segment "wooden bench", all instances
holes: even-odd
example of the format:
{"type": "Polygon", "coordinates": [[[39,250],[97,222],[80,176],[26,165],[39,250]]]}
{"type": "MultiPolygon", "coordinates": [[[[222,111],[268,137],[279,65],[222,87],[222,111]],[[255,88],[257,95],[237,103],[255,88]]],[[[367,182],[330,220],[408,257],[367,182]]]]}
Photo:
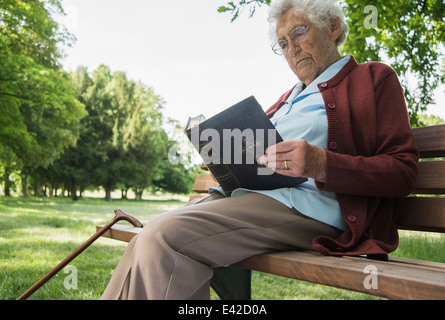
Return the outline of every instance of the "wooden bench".
{"type": "MultiPolygon", "coordinates": [[[[291,251],[264,254],[251,257],[230,267],[215,269],[214,276],[211,282],[212,287],[221,299],[250,299],[250,270],[253,270],[364,293],[376,296],[392,299],[445,299],[445,263],[433,262],[393,257],[387,262],[371,260],[363,257],[340,257],[324,256],[316,252],[306,251],[291,251]],[[376,285],[365,285],[370,276],[376,277],[376,285]],[[377,274],[371,274],[372,270],[377,274]]],[[[399,229],[445,233],[445,161],[431,158],[445,157],[445,125],[439,125],[413,129],[422,159],[419,163],[419,174],[414,194],[406,198],[398,199],[395,211],[395,221],[399,229]]],[[[119,240],[128,241],[142,229],[120,225],[116,225],[103,236],[119,240]]],[[[215,184],[208,174],[199,175],[195,183],[194,190],[199,193],[207,193],[209,187],[215,184]]]]}

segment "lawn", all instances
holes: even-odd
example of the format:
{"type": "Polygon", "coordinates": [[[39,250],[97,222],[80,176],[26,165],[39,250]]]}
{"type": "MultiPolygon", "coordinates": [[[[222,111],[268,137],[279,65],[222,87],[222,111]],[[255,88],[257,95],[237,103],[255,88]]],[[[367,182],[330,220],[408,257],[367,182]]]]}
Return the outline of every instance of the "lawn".
{"type": "MultiPolygon", "coordinates": [[[[95,232],[95,226],[109,221],[114,217],[114,208],[120,208],[145,223],[152,217],[167,210],[185,204],[178,200],[114,200],[111,204],[96,198],[84,198],[74,202],[67,198],[0,197],[0,300],[15,299],[54,267],[95,232]]],[[[40,300],[94,300],[99,299],[109,280],[113,271],[125,249],[127,243],[101,238],[71,263],[70,267],[60,272],[29,299],[40,300]],[[72,280],[77,272],[77,282],[72,280]],[[78,288],[73,288],[73,283],[77,283],[78,288]]],[[[366,295],[275,276],[253,272],[252,291],[253,299],[269,299],[282,300],[305,299],[374,299],[366,295]]],[[[401,236],[401,246],[393,255],[434,261],[445,262],[445,253],[443,249],[445,241],[445,235],[402,231],[401,236]]],[[[213,293],[212,298],[218,298],[213,293]]]]}

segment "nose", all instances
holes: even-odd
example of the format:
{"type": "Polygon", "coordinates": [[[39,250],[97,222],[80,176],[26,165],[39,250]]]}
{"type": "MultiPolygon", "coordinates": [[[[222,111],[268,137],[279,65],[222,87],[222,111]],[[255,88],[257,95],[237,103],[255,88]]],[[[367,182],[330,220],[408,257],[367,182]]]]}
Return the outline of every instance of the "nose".
{"type": "Polygon", "coordinates": [[[300,46],[293,41],[288,41],[288,46],[289,46],[288,50],[288,54],[294,57],[297,53],[298,54],[301,50],[300,46]]]}

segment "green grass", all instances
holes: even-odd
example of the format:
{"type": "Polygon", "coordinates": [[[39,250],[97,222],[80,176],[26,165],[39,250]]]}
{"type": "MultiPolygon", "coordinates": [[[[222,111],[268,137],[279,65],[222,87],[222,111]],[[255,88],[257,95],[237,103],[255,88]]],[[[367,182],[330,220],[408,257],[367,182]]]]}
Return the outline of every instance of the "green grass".
{"type": "MultiPolygon", "coordinates": [[[[6,198],[0,196],[0,300],[16,299],[20,295],[61,261],[94,233],[96,224],[104,224],[113,218],[115,208],[120,208],[139,219],[144,223],[157,214],[184,204],[178,200],[116,200],[108,204],[103,199],[87,198],[74,202],[67,198],[28,198],[18,197],[6,198]]],[[[76,267],[78,274],[78,289],[66,289],[63,282],[70,274],[62,271],[35,293],[30,299],[41,300],[94,300],[99,299],[124,251],[127,244],[106,238],[100,238],[69,265],[76,267]]],[[[376,299],[371,296],[261,273],[253,272],[252,287],[252,298],[258,300],[276,299],[281,300],[305,299],[310,300],[329,299],[376,299]]],[[[445,234],[412,232],[402,231],[399,249],[392,255],[425,260],[445,262],[444,242],[445,234]]],[[[216,295],[212,292],[212,298],[217,299],[216,295]]]]}
{"type": "MultiPolygon", "coordinates": [[[[116,200],[109,204],[102,199],[89,198],[74,202],[67,198],[10,198],[0,197],[0,300],[15,299],[19,296],[97,231],[94,226],[106,223],[114,217],[114,208],[120,208],[139,219],[144,223],[153,216],[184,203],[172,200],[146,201],[116,200]]],[[[63,270],[33,295],[31,299],[78,299],[86,300],[99,298],[108,282],[112,272],[126,248],[126,243],[104,238],[100,238],[69,265],[77,267],[78,277],[78,290],[64,288],[64,280],[69,274],[65,274],[63,270]]]]}

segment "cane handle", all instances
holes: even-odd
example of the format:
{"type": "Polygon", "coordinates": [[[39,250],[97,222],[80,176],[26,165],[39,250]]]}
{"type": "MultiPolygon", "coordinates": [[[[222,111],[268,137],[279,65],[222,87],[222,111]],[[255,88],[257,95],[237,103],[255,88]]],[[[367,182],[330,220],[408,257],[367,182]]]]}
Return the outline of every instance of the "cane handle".
{"type": "Polygon", "coordinates": [[[116,209],[115,212],[116,215],[114,219],[116,222],[122,220],[124,220],[130,223],[135,227],[142,228],[143,226],[143,224],[138,220],[130,215],[126,213],[120,209],[116,209]]]}

